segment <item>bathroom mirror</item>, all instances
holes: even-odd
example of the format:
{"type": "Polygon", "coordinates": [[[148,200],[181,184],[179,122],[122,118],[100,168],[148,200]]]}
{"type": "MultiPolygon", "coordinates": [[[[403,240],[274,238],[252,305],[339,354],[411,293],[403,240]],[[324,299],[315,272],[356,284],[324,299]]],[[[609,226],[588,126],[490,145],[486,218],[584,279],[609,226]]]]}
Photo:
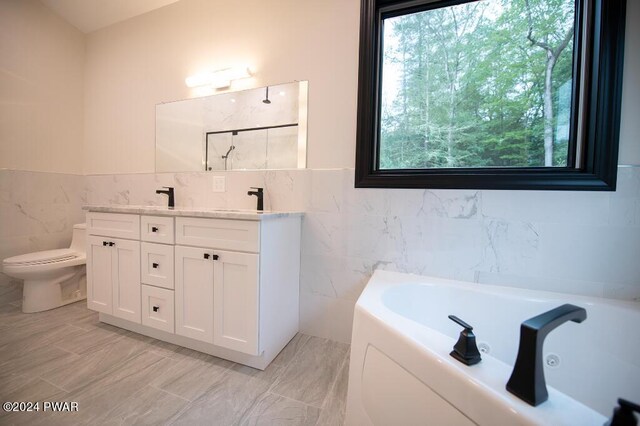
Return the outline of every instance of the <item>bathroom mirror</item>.
{"type": "Polygon", "coordinates": [[[308,82],[302,81],[196,98],[158,104],[156,108],[156,172],[212,171],[229,170],[306,168],[307,110],[307,92],[308,82]]]}

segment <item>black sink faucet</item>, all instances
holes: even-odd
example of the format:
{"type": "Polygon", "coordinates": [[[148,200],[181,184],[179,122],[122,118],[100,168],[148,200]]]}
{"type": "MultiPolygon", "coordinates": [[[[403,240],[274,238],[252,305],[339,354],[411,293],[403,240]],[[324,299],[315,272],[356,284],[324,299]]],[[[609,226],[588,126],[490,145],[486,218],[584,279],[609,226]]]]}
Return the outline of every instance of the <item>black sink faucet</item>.
{"type": "Polygon", "coordinates": [[[506,386],[507,390],[531,405],[536,406],[548,399],[543,367],[542,352],[543,344],[546,337],[552,330],[564,323],[570,321],[580,323],[587,318],[586,309],[570,304],[563,305],[527,320],[521,324],[518,354],[512,374],[506,386]]]}
{"type": "Polygon", "coordinates": [[[253,195],[257,196],[257,208],[255,208],[259,211],[263,211],[263,201],[264,195],[263,188],[257,187],[252,187],[249,189],[254,189],[257,191],[249,191],[246,193],[250,196],[254,196],[253,195]]]}
{"type": "Polygon", "coordinates": [[[168,195],[168,208],[172,209],[173,208],[175,207],[174,192],[174,188],[172,187],[162,187],[167,189],[165,190],[156,190],[156,194],[164,194],[168,195]]]}

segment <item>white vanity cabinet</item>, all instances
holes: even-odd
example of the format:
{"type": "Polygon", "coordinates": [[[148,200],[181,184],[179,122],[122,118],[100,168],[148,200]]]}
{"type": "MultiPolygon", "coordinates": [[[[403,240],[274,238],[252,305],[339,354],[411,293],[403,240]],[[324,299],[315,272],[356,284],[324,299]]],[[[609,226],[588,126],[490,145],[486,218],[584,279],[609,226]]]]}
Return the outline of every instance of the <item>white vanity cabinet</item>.
{"type": "Polygon", "coordinates": [[[190,218],[178,217],[176,221],[176,242],[200,246],[200,248],[176,245],[176,333],[223,347],[251,355],[259,355],[260,351],[259,339],[260,289],[261,278],[259,274],[260,222],[214,219],[190,218]]]}
{"type": "Polygon", "coordinates": [[[213,277],[214,265],[211,256],[211,250],[182,246],[177,246],[175,252],[176,290],[176,334],[206,342],[213,343],[213,333],[214,303],[213,277]]]}
{"type": "MultiPolygon", "coordinates": [[[[92,215],[100,215],[102,228],[116,227],[122,235],[135,235],[122,222],[123,216],[133,216],[139,220],[138,241],[117,241],[113,237],[114,246],[104,245],[105,237],[88,233],[88,307],[100,312],[101,321],[176,344],[258,368],[264,369],[298,331],[300,239],[301,214],[219,213],[211,212],[209,217],[190,217],[186,211],[164,211],[162,217],[150,214],[128,215],[127,208],[105,207],[106,212],[88,212],[88,224],[92,215]],[[137,288],[127,287],[128,293],[116,285],[116,269],[124,267],[134,275],[136,270],[133,263],[115,259],[118,266],[114,266],[113,253],[108,252],[116,247],[127,247],[137,255],[137,288]],[[137,311],[126,316],[122,307],[130,308],[128,302],[137,303],[137,311]],[[127,305],[116,299],[126,295],[127,305]],[[137,291],[137,302],[133,294],[137,291]]],[[[201,216],[202,212],[194,212],[194,216],[201,216]]]]}
{"type": "Polygon", "coordinates": [[[256,355],[260,354],[259,337],[259,319],[260,307],[259,303],[260,279],[258,272],[259,268],[259,254],[233,252],[229,251],[216,251],[217,258],[214,269],[214,344],[231,349],[249,354],[256,355]]]}
{"type": "Polygon", "coordinates": [[[107,314],[137,323],[141,323],[140,288],[140,241],[113,237],[121,235],[138,237],[135,231],[139,218],[134,215],[119,215],[125,217],[106,217],[102,215],[93,215],[89,214],[87,220],[87,278],[88,282],[87,303],[89,308],[107,314]]]}

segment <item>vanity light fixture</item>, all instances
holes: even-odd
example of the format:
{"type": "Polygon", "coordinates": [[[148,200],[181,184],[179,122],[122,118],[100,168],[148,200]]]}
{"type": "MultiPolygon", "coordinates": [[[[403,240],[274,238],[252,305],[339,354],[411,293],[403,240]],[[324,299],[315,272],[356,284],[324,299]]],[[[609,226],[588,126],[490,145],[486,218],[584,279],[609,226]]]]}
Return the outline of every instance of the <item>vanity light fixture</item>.
{"type": "Polygon", "coordinates": [[[210,71],[190,76],[185,79],[185,82],[187,86],[192,88],[202,86],[208,86],[214,88],[220,88],[229,87],[234,80],[251,77],[251,73],[248,67],[238,67],[234,68],[230,68],[214,71],[210,71]]]}

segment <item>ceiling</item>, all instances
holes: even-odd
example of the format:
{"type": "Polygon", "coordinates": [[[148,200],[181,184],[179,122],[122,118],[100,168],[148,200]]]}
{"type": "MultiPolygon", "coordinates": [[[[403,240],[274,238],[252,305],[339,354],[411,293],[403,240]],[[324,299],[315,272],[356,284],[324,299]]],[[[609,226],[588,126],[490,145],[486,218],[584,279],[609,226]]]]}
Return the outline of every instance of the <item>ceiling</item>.
{"type": "Polygon", "coordinates": [[[41,0],[41,2],[79,30],[85,33],[89,33],[99,29],[128,19],[134,17],[175,2],[179,0],[41,0]]]}

